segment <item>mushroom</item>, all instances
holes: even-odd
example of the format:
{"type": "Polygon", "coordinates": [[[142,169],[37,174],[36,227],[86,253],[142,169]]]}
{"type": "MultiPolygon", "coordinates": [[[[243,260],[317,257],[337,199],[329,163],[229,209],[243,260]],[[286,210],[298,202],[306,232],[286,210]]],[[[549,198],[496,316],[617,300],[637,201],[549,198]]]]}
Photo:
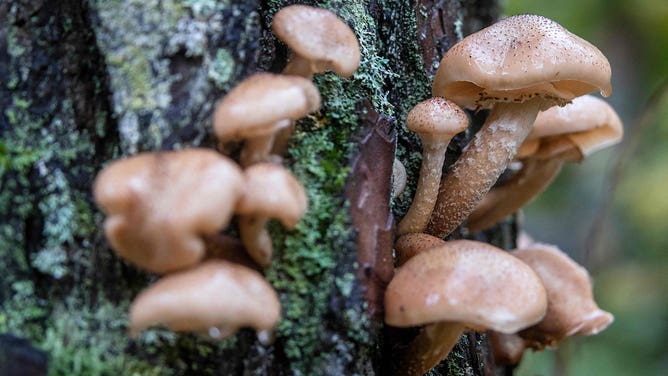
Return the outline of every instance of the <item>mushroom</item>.
{"type": "Polygon", "coordinates": [[[260,163],[249,167],[244,171],[245,177],[245,190],[243,195],[237,203],[235,212],[240,215],[239,220],[239,229],[241,238],[249,254],[259,265],[266,267],[270,262],[273,251],[272,241],[265,227],[269,217],[279,219],[284,226],[290,229],[294,228],[304,215],[307,209],[307,198],[303,187],[295,177],[282,166],[268,163],[260,163]]]}
{"type": "Polygon", "coordinates": [[[407,173],[405,167],[401,161],[395,158],[393,163],[392,184],[391,196],[393,199],[396,198],[402,194],[406,186],[407,182],[407,173]]]}
{"type": "Polygon", "coordinates": [[[617,143],[621,140],[623,133],[622,123],[615,111],[604,100],[587,95],[575,99],[569,104],[563,107],[553,107],[544,112],[539,113],[526,142],[532,144],[537,142],[538,146],[531,152],[526,152],[522,162],[523,168],[500,186],[492,188],[468,218],[468,228],[472,233],[490,227],[528,203],[548,186],[557,175],[565,161],[579,162],[594,152],[617,143]]]}
{"type": "Polygon", "coordinates": [[[488,331],[488,337],[494,360],[495,366],[513,366],[519,364],[526,349],[526,343],[520,336],[515,333],[506,334],[494,331],[488,331]]]}
{"type": "Polygon", "coordinates": [[[532,243],[525,248],[514,250],[512,254],[532,268],[540,278],[547,293],[547,311],[544,318],[538,323],[519,332],[520,336],[526,340],[529,347],[540,350],[546,347],[553,347],[565,337],[577,335],[594,335],[605,329],[614,319],[613,315],[600,309],[594,301],[591,282],[588,272],[555,246],[539,243],[532,243]]]}
{"type": "Polygon", "coordinates": [[[456,134],[465,130],[468,126],[468,117],[461,108],[452,102],[440,97],[434,97],[417,104],[408,114],[406,121],[406,126],[419,135],[423,146],[423,155],[419,179],[412,205],[398,226],[397,233],[400,235],[408,233],[422,233],[428,222],[435,204],[440,182],[445,155],[449,143],[456,134]]]}
{"type": "Polygon", "coordinates": [[[329,10],[302,5],[292,5],[283,8],[275,14],[272,24],[272,32],[291,49],[290,61],[282,73],[290,75],[296,75],[311,79],[314,73],[319,73],[331,70],[342,77],[350,77],[355,72],[359,65],[361,56],[358,41],[350,27],[329,10]]]}
{"type": "Polygon", "coordinates": [[[412,342],[404,359],[399,374],[412,375],[421,375],[436,365],[446,357],[466,327],[477,329],[490,329],[506,333],[511,333],[532,325],[541,320],[545,313],[547,303],[545,291],[538,277],[527,265],[503,250],[484,243],[467,240],[455,240],[419,253],[398,269],[388,286],[385,295],[385,322],[391,326],[406,327],[427,324],[412,342]]]}
{"type": "MultiPolygon", "coordinates": [[[[320,8],[302,5],[292,5],[283,8],[275,14],[272,23],[272,30],[276,36],[286,44],[291,50],[289,62],[283,70],[283,74],[300,76],[311,80],[314,74],[330,70],[342,77],[350,77],[357,69],[360,63],[361,55],[358,41],[354,33],[349,26],[329,10],[320,8]]],[[[287,127],[280,130],[274,141],[273,152],[280,155],[284,154],[290,138],[294,131],[294,123],[290,123],[287,127]]]]}
{"type": "Polygon", "coordinates": [[[242,139],[246,140],[240,159],[242,166],[247,166],[254,163],[265,161],[270,153],[274,137],[278,130],[291,124],[293,120],[298,119],[320,109],[320,96],[318,91],[311,81],[301,77],[279,75],[267,73],[256,73],[243,81],[224,97],[214,112],[213,126],[216,134],[220,141],[238,140],[242,139]]]}
{"type": "Polygon", "coordinates": [[[206,248],[203,237],[216,233],[228,225],[236,203],[242,194],[243,178],[241,171],[233,161],[213,151],[202,149],[190,149],[182,151],[172,151],[142,154],[114,162],[99,173],[94,183],[94,194],[97,204],[107,215],[104,225],[105,233],[115,252],[121,257],[142,268],[155,273],[167,273],[193,265],[204,257],[206,248]]]}
{"type": "Polygon", "coordinates": [[[564,105],[574,98],[598,90],[605,96],[610,95],[610,66],[604,55],[594,46],[574,35],[552,20],[537,15],[521,15],[510,17],[465,38],[450,49],[444,56],[436,73],[432,90],[433,95],[448,98],[463,107],[478,109],[492,107],[485,123],[456,162],[442,180],[438,198],[426,232],[442,238],[452,232],[473,210],[507,166],[528,134],[538,112],[554,105],[564,105]]]}
{"type": "Polygon", "coordinates": [[[446,241],[428,234],[420,233],[409,233],[399,237],[394,244],[396,261],[396,265],[400,266],[419,253],[434,247],[446,244],[446,241]]]}
{"type": "Polygon", "coordinates": [[[273,342],[273,333],[280,316],[280,304],[277,294],[272,287],[258,272],[243,266],[221,260],[205,262],[193,268],[163,277],[139,294],[132,304],[130,310],[130,328],[132,337],[136,337],[139,332],[151,326],[161,324],[176,332],[192,332],[204,334],[213,339],[222,339],[233,334],[241,327],[251,327],[255,329],[259,341],[265,346],[273,342]]]}

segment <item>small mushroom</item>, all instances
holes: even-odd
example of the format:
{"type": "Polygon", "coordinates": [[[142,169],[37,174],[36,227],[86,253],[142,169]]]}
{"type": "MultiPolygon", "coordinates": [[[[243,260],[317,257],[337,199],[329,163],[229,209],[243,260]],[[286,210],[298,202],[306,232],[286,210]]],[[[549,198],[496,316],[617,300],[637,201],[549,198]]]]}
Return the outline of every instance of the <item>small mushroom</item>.
{"type": "MultiPolygon", "coordinates": [[[[359,44],[354,33],[347,24],[340,19],[331,10],[302,5],[292,5],[283,8],[275,14],[272,24],[272,29],[275,35],[291,49],[289,64],[283,69],[283,74],[300,76],[311,80],[316,73],[322,73],[330,70],[342,77],[350,77],[358,68],[361,57],[359,44]]],[[[279,131],[274,141],[273,150],[275,154],[282,155],[287,148],[290,138],[294,132],[294,121],[279,131]]]]}
{"type": "Polygon", "coordinates": [[[97,175],[93,188],[96,202],[107,215],[104,225],[106,235],[113,249],[119,256],[144,269],[156,273],[167,273],[193,265],[205,256],[204,236],[217,233],[228,225],[237,201],[242,196],[243,178],[241,171],[233,161],[211,150],[199,149],[150,153],[145,153],[112,163],[97,175]]]}
{"type": "Polygon", "coordinates": [[[511,16],[465,38],[450,49],[444,56],[436,73],[432,89],[433,95],[447,98],[464,107],[477,109],[492,107],[485,123],[456,162],[442,180],[438,198],[426,232],[442,238],[449,234],[467,218],[514,157],[529,132],[538,112],[554,105],[564,105],[576,97],[598,90],[607,97],[610,93],[610,66],[604,55],[594,46],[569,32],[554,21],[535,15],[511,16]]]}
{"type": "Polygon", "coordinates": [[[397,268],[419,253],[438,246],[446,244],[445,240],[423,233],[409,233],[399,237],[394,244],[396,261],[397,268]]]}
{"type": "Polygon", "coordinates": [[[246,140],[240,159],[242,166],[247,166],[251,164],[267,160],[272,148],[274,136],[278,130],[289,125],[295,120],[303,117],[312,112],[317,111],[320,107],[320,96],[318,91],[311,81],[301,77],[279,75],[267,73],[256,73],[243,81],[224,97],[215,110],[213,122],[216,135],[221,141],[240,140],[246,140]]]}
{"type": "Polygon", "coordinates": [[[237,204],[235,212],[240,215],[239,220],[240,236],[249,254],[259,265],[266,267],[270,262],[273,252],[272,241],[265,227],[269,218],[279,219],[284,226],[290,229],[294,228],[305,214],[307,209],[307,198],[303,187],[299,181],[282,166],[268,163],[260,163],[249,167],[244,171],[245,177],[245,192],[237,204]]]}
{"type": "Polygon", "coordinates": [[[136,338],[139,332],[151,326],[161,324],[176,332],[191,332],[203,334],[213,339],[222,339],[233,334],[241,327],[251,327],[255,329],[259,341],[266,346],[273,341],[273,333],[280,316],[281,309],[277,294],[272,287],[258,272],[243,266],[221,260],[205,262],[193,268],[164,277],[140,293],[131,305],[130,311],[131,335],[136,338]]]}
{"type": "Polygon", "coordinates": [[[276,36],[284,42],[291,50],[290,62],[283,71],[283,74],[296,75],[311,79],[314,73],[319,73],[331,70],[343,77],[349,77],[355,72],[359,65],[361,56],[358,42],[354,33],[349,26],[329,10],[302,5],[292,5],[283,8],[275,14],[272,23],[272,30],[276,36]]]}
{"type": "Polygon", "coordinates": [[[537,323],[544,316],[547,304],[545,291],[537,275],[525,264],[510,254],[488,244],[467,240],[456,240],[421,252],[400,267],[389,284],[385,294],[385,321],[389,326],[406,327],[427,324],[412,342],[398,374],[409,375],[422,375],[446,357],[467,326],[479,330],[490,329],[506,333],[512,333],[537,323]]]}
{"type": "Polygon", "coordinates": [[[538,146],[531,152],[526,152],[522,162],[523,168],[510,179],[499,186],[492,188],[468,218],[468,228],[472,233],[490,227],[528,203],[548,186],[558,174],[564,162],[568,161],[579,162],[597,150],[616,144],[622,139],[623,129],[621,121],[613,109],[604,100],[588,95],[573,99],[571,104],[561,107],[553,107],[544,112],[539,113],[532,131],[527,138],[528,143],[538,142],[538,146]]]}
{"type": "Polygon", "coordinates": [[[393,199],[396,198],[402,194],[406,186],[407,182],[407,173],[405,167],[401,161],[395,158],[393,165],[392,182],[392,186],[391,195],[393,199]]]}
{"type": "Polygon", "coordinates": [[[554,347],[564,338],[576,335],[594,335],[605,329],[614,319],[613,315],[600,309],[594,301],[590,276],[585,268],[579,265],[557,247],[540,243],[532,243],[528,247],[513,251],[512,255],[518,258],[531,267],[540,278],[547,293],[547,311],[544,318],[538,323],[519,332],[520,336],[526,340],[528,346],[541,351],[544,347],[554,347]]]}
{"type": "Polygon", "coordinates": [[[446,152],[449,143],[456,134],[465,130],[468,126],[468,117],[461,108],[452,102],[439,97],[434,97],[417,104],[409,113],[406,120],[407,127],[418,134],[422,142],[423,150],[423,155],[419,179],[412,205],[398,226],[397,233],[400,235],[408,233],[418,233],[423,232],[429,220],[436,201],[446,152]]]}

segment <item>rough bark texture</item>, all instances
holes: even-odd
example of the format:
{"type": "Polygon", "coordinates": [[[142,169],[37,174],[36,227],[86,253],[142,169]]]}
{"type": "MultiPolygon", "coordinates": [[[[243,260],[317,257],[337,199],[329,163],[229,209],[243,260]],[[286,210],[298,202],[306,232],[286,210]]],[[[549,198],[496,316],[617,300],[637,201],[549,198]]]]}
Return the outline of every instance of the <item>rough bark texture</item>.
{"type": "MultiPolygon", "coordinates": [[[[315,78],[323,99],[323,110],[299,123],[285,162],[307,188],[310,205],[307,217],[294,231],[285,231],[278,223],[270,226],[276,249],[275,259],[264,274],[279,292],[284,311],[274,346],[264,348],[248,329],[218,344],[190,335],[178,335],[162,329],[149,330],[134,341],[127,336],[127,308],[132,298],[155,277],[124,264],[111,252],[99,228],[104,218],[92,202],[90,188],[95,175],[110,160],[139,152],[200,146],[214,147],[210,117],[216,101],[241,80],[257,70],[280,72],[286,62],[287,50],[270,32],[269,26],[274,13],[289,1],[143,0],[21,0],[0,2],[0,293],[0,332],[28,339],[48,354],[51,375],[139,374],[360,375],[388,374],[415,331],[383,329],[381,298],[392,271],[393,217],[401,218],[410,203],[420,162],[419,139],[405,130],[403,119],[412,106],[430,95],[430,78],[443,52],[463,36],[492,22],[497,15],[496,1],[422,1],[394,0],[305,2],[333,10],[357,32],[363,56],[360,69],[350,81],[326,73],[315,78]],[[392,203],[390,199],[391,167],[395,154],[409,169],[409,189],[392,203]]],[[[437,374],[489,374],[493,372],[484,335],[466,334],[437,374]]],[[[512,246],[512,221],[477,236],[500,245],[512,246]]],[[[470,131],[453,141],[447,161],[452,162],[472,135],[470,131]]],[[[484,114],[473,117],[479,125],[484,114]]],[[[466,236],[465,228],[453,236],[466,236]]]]}

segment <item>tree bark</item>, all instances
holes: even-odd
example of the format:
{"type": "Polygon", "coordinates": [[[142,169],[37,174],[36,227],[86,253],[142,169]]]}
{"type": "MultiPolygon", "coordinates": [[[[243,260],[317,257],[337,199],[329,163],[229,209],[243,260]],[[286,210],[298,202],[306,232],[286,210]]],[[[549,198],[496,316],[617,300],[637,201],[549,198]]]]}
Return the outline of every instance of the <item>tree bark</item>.
{"type": "MultiPolygon", "coordinates": [[[[279,293],[284,312],[273,346],[261,346],[249,329],[219,343],[155,328],[132,341],[127,334],[127,309],[133,297],[156,278],[119,260],[110,249],[100,228],[104,218],[92,202],[91,185],[96,173],[111,160],[145,151],[180,149],[194,146],[217,147],[211,131],[211,115],[217,101],[241,80],[257,71],[280,72],[286,63],[287,49],[270,32],[271,17],[290,1],[143,0],[89,1],[1,0],[0,5],[0,237],[0,305],[0,332],[27,339],[48,354],[50,375],[138,374],[389,375],[415,331],[383,327],[382,293],[393,273],[392,252],[395,218],[401,218],[409,206],[419,168],[421,147],[417,137],[407,131],[403,122],[411,107],[430,95],[430,79],[443,53],[463,36],[490,24],[499,15],[496,0],[409,1],[393,0],[303,2],[333,10],[357,32],[363,56],[360,68],[352,79],[342,79],[328,73],[315,77],[324,102],[320,112],[299,122],[284,162],[307,188],[310,205],[306,218],[291,232],[274,223],[270,228],[277,254],[265,274],[279,293]],[[390,200],[391,174],[395,154],[408,167],[409,187],[398,199],[390,200]]],[[[437,374],[494,374],[494,368],[484,334],[466,333],[447,361],[437,368],[437,374]]],[[[507,248],[512,247],[516,226],[512,220],[475,236],[507,248]]],[[[445,162],[454,162],[474,130],[455,138],[445,162]]],[[[475,126],[481,125],[485,113],[473,115],[475,126]]],[[[465,225],[452,237],[467,237],[465,225]]]]}

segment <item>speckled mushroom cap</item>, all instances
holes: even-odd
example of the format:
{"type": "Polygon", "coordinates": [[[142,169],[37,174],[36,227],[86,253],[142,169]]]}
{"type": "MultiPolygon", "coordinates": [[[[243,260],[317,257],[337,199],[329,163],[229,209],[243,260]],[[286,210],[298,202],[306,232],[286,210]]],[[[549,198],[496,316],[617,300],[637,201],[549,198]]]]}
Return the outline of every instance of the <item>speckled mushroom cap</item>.
{"type": "Polygon", "coordinates": [[[523,338],[527,339],[532,347],[541,349],[546,346],[553,346],[565,337],[576,335],[593,335],[605,329],[613,320],[613,315],[600,309],[594,301],[591,282],[588,272],[556,247],[540,243],[532,243],[526,248],[513,251],[512,254],[530,266],[540,278],[547,292],[548,306],[546,315],[539,323],[519,333],[523,338]]]}
{"type": "Polygon", "coordinates": [[[253,327],[262,343],[270,343],[275,326],[280,318],[280,305],[277,294],[272,287],[258,272],[240,265],[220,260],[203,263],[191,269],[163,277],[138,295],[131,305],[130,312],[131,332],[134,337],[141,331],[151,326],[161,324],[176,332],[192,332],[205,334],[214,339],[222,339],[232,334],[242,327],[253,327]]]}
{"type": "Polygon", "coordinates": [[[465,130],[468,126],[468,118],[465,112],[458,106],[452,102],[440,97],[433,97],[417,104],[408,114],[406,120],[407,127],[414,132],[418,133],[422,137],[428,137],[432,139],[442,138],[444,134],[449,142],[454,135],[465,130]]]}
{"type": "Polygon", "coordinates": [[[400,266],[413,257],[421,252],[434,247],[445,245],[445,240],[439,238],[425,233],[408,233],[399,237],[395,242],[394,247],[395,249],[396,265],[400,266]]]}
{"type": "Polygon", "coordinates": [[[245,179],[245,187],[244,194],[238,202],[236,208],[236,214],[255,216],[265,216],[279,219],[287,228],[292,228],[299,222],[306,212],[308,204],[305,190],[299,181],[286,169],[282,166],[270,163],[259,163],[249,167],[244,171],[245,179]]]}
{"type": "Polygon", "coordinates": [[[477,328],[485,328],[507,333],[514,332],[540,321],[544,315],[547,303],[545,291],[537,275],[526,265],[506,252],[485,243],[466,240],[456,240],[420,253],[412,258],[399,268],[386,290],[385,299],[386,323],[393,326],[405,327],[445,321],[462,323],[477,328]]]}
{"type": "Polygon", "coordinates": [[[113,249],[119,256],[148,271],[158,273],[168,273],[195,264],[205,255],[203,235],[216,233],[228,225],[237,200],[242,195],[243,183],[242,172],[233,161],[211,150],[199,149],[190,149],[185,151],[147,153],[114,162],[98,174],[94,184],[94,194],[97,204],[107,215],[104,225],[106,235],[113,249]]]}
{"type": "Polygon", "coordinates": [[[292,5],[282,8],[274,17],[272,23],[272,31],[297,54],[312,62],[313,72],[323,72],[327,70],[331,70],[344,77],[351,77],[359,65],[361,56],[358,41],[350,27],[329,10],[325,9],[301,5],[292,5]]]}
{"type": "Polygon", "coordinates": [[[618,143],[623,138],[623,127],[620,118],[611,106],[602,99],[590,95],[586,95],[574,99],[570,104],[562,107],[553,107],[543,112],[539,113],[532,129],[526,140],[530,141],[551,136],[562,135],[575,145],[583,156],[587,156],[599,150],[618,143]]]}
{"type": "Polygon", "coordinates": [[[605,97],[611,93],[611,69],[606,57],[594,46],[570,32],[554,21],[538,15],[519,15],[506,18],[480,31],[468,36],[451,48],[442,59],[434,80],[432,91],[434,96],[441,96],[452,100],[461,106],[469,108],[489,107],[495,102],[520,102],[538,95],[562,106],[573,98],[599,90],[605,97]]]}
{"type": "Polygon", "coordinates": [[[290,122],[299,119],[320,108],[320,93],[311,81],[301,77],[281,75],[266,73],[256,73],[244,80],[225,96],[219,104],[215,111],[213,120],[215,133],[221,141],[236,140],[271,134],[277,130],[290,124],[290,122]]]}

